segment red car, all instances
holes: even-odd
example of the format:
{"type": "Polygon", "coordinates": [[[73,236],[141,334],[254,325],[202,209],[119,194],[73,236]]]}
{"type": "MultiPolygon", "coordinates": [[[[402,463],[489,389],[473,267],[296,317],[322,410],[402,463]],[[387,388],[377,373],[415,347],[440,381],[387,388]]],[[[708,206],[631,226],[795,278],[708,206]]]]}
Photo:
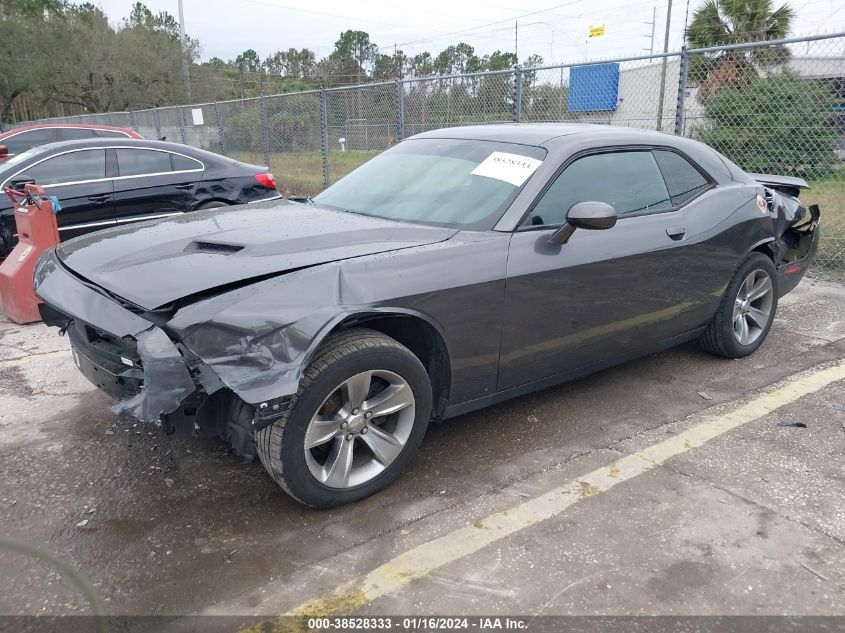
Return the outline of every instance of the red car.
{"type": "Polygon", "coordinates": [[[144,138],[130,128],[126,128],[102,125],[83,124],[45,123],[28,125],[12,129],[0,135],[0,163],[12,156],[23,152],[33,147],[58,141],[103,138],[144,138]]]}

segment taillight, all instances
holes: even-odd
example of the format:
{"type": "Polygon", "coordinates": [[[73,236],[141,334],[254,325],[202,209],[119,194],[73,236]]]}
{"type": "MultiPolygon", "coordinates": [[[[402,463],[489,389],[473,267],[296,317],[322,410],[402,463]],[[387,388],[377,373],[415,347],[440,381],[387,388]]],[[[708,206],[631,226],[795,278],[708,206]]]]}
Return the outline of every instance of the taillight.
{"type": "Polygon", "coordinates": [[[268,172],[266,173],[260,173],[255,175],[255,179],[262,185],[268,188],[276,189],[277,185],[273,175],[268,172]]]}
{"type": "Polygon", "coordinates": [[[0,160],[4,160],[9,157],[8,156],[8,150],[7,146],[3,145],[0,145],[0,160]]]}

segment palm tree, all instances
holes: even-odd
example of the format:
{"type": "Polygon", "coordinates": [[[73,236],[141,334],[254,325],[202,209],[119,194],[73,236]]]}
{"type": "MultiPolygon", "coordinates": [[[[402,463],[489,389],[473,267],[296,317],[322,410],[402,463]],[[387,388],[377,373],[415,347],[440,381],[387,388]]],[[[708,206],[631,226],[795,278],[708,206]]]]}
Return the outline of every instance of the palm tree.
{"type": "MultiPolygon", "coordinates": [[[[750,42],[775,40],[786,38],[796,13],[786,2],[775,10],[773,0],[705,0],[695,11],[686,32],[687,44],[693,48],[701,48],[750,42]]],[[[749,49],[719,52],[696,56],[691,59],[690,75],[693,79],[700,78],[698,96],[699,101],[704,102],[722,86],[741,87],[743,78],[751,73],[757,74],[757,68],[770,68],[784,63],[789,58],[789,50],[782,46],[762,46],[749,49]]]]}

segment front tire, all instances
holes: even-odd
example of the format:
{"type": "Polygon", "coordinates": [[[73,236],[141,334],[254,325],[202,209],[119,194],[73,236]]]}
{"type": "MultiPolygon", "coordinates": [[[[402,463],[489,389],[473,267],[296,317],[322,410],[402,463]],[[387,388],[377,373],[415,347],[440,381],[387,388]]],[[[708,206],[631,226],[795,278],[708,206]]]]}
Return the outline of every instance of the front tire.
{"type": "Polygon", "coordinates": [[[304,504],[320,508],[329,508],[364,499],[391,484],[409,465],[425,434],[432,408],[431,384],[425,369],[417,357],[399,342],[374,330],[354,328],[332,336],[317,350],[284,417],[255,434],[257,451],[263,466],[283,490],[304,504]]]}
{"type": "Polygon", "coordinates": [[[718,310],[707,329],[699,339],[702,347],[708,352],[729,358],[741,358],[752,354],[764,341],[770,329],[776,313],[778,302],[777,272],[770,258],[761,253],[752,253],[740,266],[726,289],[718,310]]]}

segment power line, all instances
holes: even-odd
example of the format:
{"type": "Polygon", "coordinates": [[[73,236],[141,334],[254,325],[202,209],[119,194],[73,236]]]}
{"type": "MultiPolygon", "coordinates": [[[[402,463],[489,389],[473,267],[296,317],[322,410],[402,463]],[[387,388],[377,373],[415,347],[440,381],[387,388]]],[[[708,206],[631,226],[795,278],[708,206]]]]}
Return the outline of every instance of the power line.
{"type": "MultiPolygon", "coordinates": [[[[587,0],[570,0],[569,2],[563,3],[549,8],[525,13],[507,18],[486,23],[475,27],[444,33],[443,36],[453,36],[471,32],[488,26],[492,26],[512,22],[513,20],[549,12],[561,8],[574,5],[587,0]]],[[[430,41],[434,39],[442,39],[439,37],[434,38],[428,38],[415,40],[399,43],[399,47],[411,44],[422,43],[430,41]]]]}

